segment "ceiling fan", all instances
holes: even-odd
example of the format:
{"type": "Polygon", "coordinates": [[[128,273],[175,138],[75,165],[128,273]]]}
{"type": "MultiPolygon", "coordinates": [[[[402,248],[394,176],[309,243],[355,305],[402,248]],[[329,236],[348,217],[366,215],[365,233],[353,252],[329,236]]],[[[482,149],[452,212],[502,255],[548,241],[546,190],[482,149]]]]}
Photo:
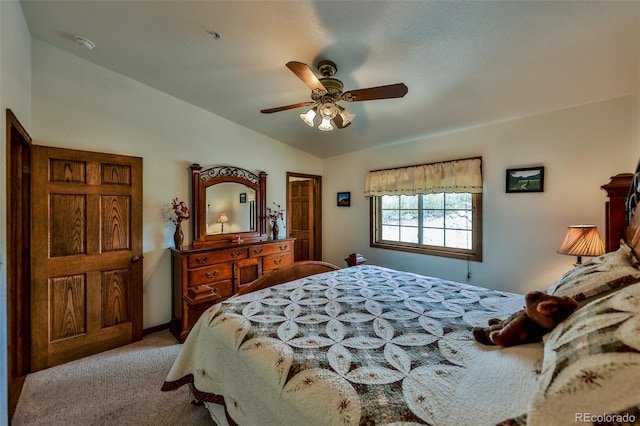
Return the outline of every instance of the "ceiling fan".
{"type": "Polygon", "coordinates": [[[306,113],[300,114],[301,120],[310,127],[314,126],[314,119],[318,114],[321,118],[321,122],[317,129],[325,131],[333,130],[332,121],[339,130],[350,125],[355,115],[350,113],[337,102],[342,101],[353,102],[404,97],[408,90],[407,86],[403,83],[347,91],[343,92],[343,82],[333,77],[337,70],[337,65],[333,61],[323,60],[318,65],[318,69],[322,77],[318,78],[307,64],[294,61],[289,62],[285,65],[311,89],[311,101],[304,102],[273,108],[261,110],[261,113],[268,114],[308,106],[313,106],[306,113]]]}

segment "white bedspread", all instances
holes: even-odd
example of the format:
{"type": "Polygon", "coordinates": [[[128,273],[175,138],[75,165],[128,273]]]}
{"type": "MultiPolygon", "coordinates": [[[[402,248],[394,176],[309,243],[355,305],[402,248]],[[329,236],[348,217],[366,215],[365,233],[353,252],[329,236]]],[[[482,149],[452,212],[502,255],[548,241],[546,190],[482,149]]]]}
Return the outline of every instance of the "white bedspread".
{"type": "Polygon", "coordinates": [[[363,265],[305,278],[228,300],[214,306],[204,313],[190,333],[181,352],[166,379],[163,390],[170,390],[192,382],[194,395],[204,401],[220,402],[222,395],[230,416],[240,425],[343,425],[376,424],[489,425],[525,412],[542,360],[542,344],[530,344],[505,349],[480,345],[472,339],[471,329],[493,317],[504,318],[523,306],[523,296],[491,290],[369,265],[363,265]]]}

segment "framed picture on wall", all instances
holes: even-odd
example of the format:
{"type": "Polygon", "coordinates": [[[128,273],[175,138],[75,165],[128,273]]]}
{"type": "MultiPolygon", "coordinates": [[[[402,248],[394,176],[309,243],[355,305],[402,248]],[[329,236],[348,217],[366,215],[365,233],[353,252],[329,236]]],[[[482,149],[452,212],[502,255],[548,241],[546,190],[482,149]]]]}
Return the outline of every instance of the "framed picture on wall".
{"type": "Polygon", "coordinates": [[[240,199],[239,202],[242,203],[246,203],[247,201],[247,194],[245,193],[240,193],[239,195],[240,199]]]}
{"type": "Polygon", "coordinates": [[[506,193],[544,192],[544,167],[538,167],[506,169],[506,193]]]}
{"type": "Polygon", "coordinates": [[[349,207],[350,205],[350,192],[338,192],[337,195],[337,206],[340,207],[349,207]]]}

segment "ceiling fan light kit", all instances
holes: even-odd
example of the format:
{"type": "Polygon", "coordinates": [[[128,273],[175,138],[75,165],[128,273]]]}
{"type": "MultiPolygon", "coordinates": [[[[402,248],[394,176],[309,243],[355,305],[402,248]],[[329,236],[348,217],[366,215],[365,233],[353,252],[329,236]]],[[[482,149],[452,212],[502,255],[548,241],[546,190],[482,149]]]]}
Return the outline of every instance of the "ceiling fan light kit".
{"type": "Polygon", "coordinates": [[[323,78],[318,79],[306,64],[294,61],[289,62],[285,65],[311,89],[311,102],[305,102],[279,107],[261,110],[261,112],[266,114],[313,105],[306,113],[299,114],[300,119],[307,125],[311,127],[315,126],[315,117],[319,115],[321,119],[318,129],[322,131],[330,131],[334,129],[334,125],[341,130],[351,124],[355,116],[338,103],[338,101],[352,102],[403,97],[408,91],[407,86],[402,83],[343,92],[343,82],[333,77],[337,69],[335,63],[325,60],[318,63],[318,69],[323,78]]]}

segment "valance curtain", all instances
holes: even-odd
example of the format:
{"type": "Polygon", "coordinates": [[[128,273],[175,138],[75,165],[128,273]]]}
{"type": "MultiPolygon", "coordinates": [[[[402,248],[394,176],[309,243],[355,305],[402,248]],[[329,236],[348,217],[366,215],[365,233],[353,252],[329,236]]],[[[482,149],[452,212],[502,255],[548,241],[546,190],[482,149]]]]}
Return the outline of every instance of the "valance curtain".
{"type": "Polygon", "coordinates": [[[375,171],[369,172],[366,178],[365,196],[398,195],[409,195],[435,193],[452,193],[457,192],[482,193],[481,158],[459,160],[375,171]]]}

